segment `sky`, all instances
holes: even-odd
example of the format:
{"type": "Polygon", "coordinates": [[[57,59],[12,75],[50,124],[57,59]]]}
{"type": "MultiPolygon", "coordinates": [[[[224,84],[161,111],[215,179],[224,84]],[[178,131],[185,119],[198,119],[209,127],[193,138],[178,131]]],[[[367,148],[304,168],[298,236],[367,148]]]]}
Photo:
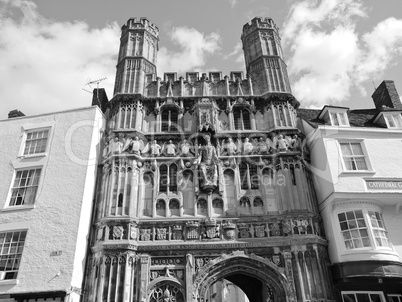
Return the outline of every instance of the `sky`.
{"type": "Polygon", "coordinates": [[[231,71],[246,71],[240,38],[243,25],[255,17],[271,17],[279,27],[281,39],[293,93],[300,102],[302,108],[321,108],[327,104],[355,108],[374,108],[371,96],[375,88],[384,80],[394,80],[397,89],[402,95],[402,0],[282,0],[169,0],[121,0],[117,1],[103,0],[0,0],[0,120],[6,118],[9,111],[17,109],[28,115],[33,115],[89,106],[92,100],[91,91],[97,86],[86,84],[92,81],[105,78],[98,86],[106,89],[109,99],[113,98],[113,90],[121,27],[132,17],[146,17],[159,27],[158,76],[162,77],[164,72],[177,72],[180,76],[189,71],[222,71],[223,75],[229,75],[231,71]]]}

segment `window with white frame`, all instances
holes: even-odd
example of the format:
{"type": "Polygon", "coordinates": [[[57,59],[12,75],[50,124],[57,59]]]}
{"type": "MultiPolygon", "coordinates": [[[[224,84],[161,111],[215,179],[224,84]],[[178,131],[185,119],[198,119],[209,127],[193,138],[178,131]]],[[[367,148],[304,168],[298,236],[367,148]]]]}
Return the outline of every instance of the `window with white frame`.
{"type": "Polygon", "coordinates": [[[351,292],[342,292],[342,301],[345,302],[385,302],[384,295],[380,292],[366,292],[355,291],[351,292]]]}
{"type": "Polygon", "coordinates": [[[365,154],[364,154],[362,146],[360,142],[342,142],[340,143],[342,155],[345,168],[347,170],[353,171],[354,170],[368,170],[368,167],[365,154]]]}
{"type": "Polygon", "coordinates": [[[347,116],[345,112],[330,112],[330,117],[331,125],[334,126],[349,126],[347,116]]]}
{"type": "Polygon", "coordinates": [[[338,218],[343,239],[346,249],[350,250],[362,248],[382,248],[380,247],[393,248],[388,238],[388,237],[381,214],[379,212],[363,209],[365,210],[354,210],[338,213],[338,218]]]}
{"type": "Polygon", "coordinates": [[[19,231],[0,232],[0,276],[1,280],[8,279],[16,279],[21,259],[25,241],[27,232],[26,230],[17,230],[19,231]]]}
{"type": "Polygon", "coordinates": [[[26,135],[25,145],[24,146],[23,155],[27,155],[44,153],[46,150],[47,143],[49,134],[49,129],[42,129],[40,130],[36,130],[28,131],[26,135]]]}
{"type": "Polygon", "coordinates": [[[380,213],[373,211],[368,211],[368,216],[369,214],[370,221],[374,236],[374,239],[377,246],[387,247],[391,248],[391,244],[388,238],[387,232],[384,225],[382,218],[380,213]]]}
{"type": "Polygon", "coordinates": [[[11,196],[9,206],[13,206],[28,205],[32,204],[35,202],[41,171],[40,167],[36,169],[22,170],[16,171],[16,175],[11,190],[11,196]]]}
{"type": "Polygon", "coordinates": [[[385,121],[388,128],[402,128],[402,121],[401,114],[399,113],[386,113],[388,114],[384,114],[385,121]]]}
{"type": "Polygon", "coordinates": [[[402,302],[402,295],[398,294],[390,294],[389,296],[388,294],[389,301],[392,302],[402,302]]]}
{"type": "Polygon", "coordinates": [[[338,215],[341,231],[346,249],[353,249],[371,246],[368,229],[364,218],[362,210],[357,210],[355,211],[351,211],[340,213],[338,215]]]}

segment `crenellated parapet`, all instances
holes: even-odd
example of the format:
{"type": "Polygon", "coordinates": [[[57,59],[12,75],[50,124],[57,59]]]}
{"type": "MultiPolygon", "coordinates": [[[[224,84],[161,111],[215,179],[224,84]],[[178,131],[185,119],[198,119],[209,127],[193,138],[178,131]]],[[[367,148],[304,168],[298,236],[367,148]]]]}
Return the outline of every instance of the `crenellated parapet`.
{"type": "Polygon", "coordinates": [[[158,38],[159,32],[159,30],[157,26],[146,18],[145,17],[137,18],[133,17],[135,18],[130,18],[124,26],[123,24],[122,31],[131,30],[146,30],[155,37],[158,38]]]}
{"type": "Polygon", "coordinates": [[[250,22],[245,24],[243,27],[242,35],[247,35],[257,29],[270,29],[274,30],[279,36],[279,29],[276,25],[272,18],[266,17],[254,17],[250,22]]]}

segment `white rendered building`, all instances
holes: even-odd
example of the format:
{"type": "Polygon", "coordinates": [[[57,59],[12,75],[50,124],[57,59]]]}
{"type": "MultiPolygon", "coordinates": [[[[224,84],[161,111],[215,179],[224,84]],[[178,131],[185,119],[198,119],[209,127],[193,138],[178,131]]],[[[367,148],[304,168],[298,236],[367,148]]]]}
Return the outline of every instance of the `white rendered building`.
{"type": "Polygon", "coordinates": [[[25,116],[19,111],[10,112],[9,119],[0,120],[0,137],[2,142],[0,152],[0,301],[43,301],[47,299],[53,301],[79,301],[85,269],[88,236],[91,219],[97,172],[97,160],[100,149],[101,131],[104,126],[104,116],[97,106],[83,108],[34,116],[25,116]]]}
{"type": "Polygon", "coordinates": [[[384,81],[372,95],[376,109],[360,110],[351,110],[342,107],[326,106],[321,110],[299,109],[298,114],[302,119],[302,127],[307,136],[311,159],[311,171],[313,172],[320,213],[322,217],[327,240],[328,240],[332,274],[338,301],[402,301],[402,213],[400,209],[402,202],[402,120],[401,116],[402,106],[393,81],[384,81]]]}

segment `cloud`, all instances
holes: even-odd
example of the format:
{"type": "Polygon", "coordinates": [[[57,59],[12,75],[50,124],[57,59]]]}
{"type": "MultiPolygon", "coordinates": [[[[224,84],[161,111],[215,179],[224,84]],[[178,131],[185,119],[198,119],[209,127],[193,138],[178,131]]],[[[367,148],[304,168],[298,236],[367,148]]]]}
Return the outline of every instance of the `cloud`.
{"type": "Polygon", "coordinates": [[[168,50],[165,46],[161,48],[158,53],[158,74],[161,75],[165,72],[175,71],[178,72],[182,72],[196,70],[204,66],[206,62],[207,57],[217,52],[220,48],[220,43],[221,39],[219,34],[213,32],[207,35],[198,31],[193,28],[181,27],[177,27],[172,29],[169,35],[172,41],[178,46],[179,50],[175,51],[168,50]]]}
{"type": "Polygon", "coordinates": [[[356,69],[357,71],[357,80],[361,82],[369,79],[377,74],[382,72],[385,68],[394,63],[393,59],[398,56],[402,55],[402,21],[391,17],[377,24],[371,32],[363,35],[361,40],[362,44],[362,49],[364,49],[364,53],[356,69]]]}
{"type": "Polygon", "coordinates": [[[234,8],[236,6],[237,2],[237,0],[228,0],[231,6],[231,8],[234,8]]]}
{"type": "Polygon", "coordinates": [[[360,52],[357,43],[357,37],[352,29],[340,27],[328,33],[307,30],[295,38],[295,44],[298,48],[294,52],[289,64],[289,73],[299,78],[293,85],[293,91],[300,100],[306,100],[313,103],[339,102],[348,97],[351,83],[350,75],[354,68],[356,60],[359,56],[360,52]]]}
{"type": "MultiPolygon", "coordinates": [[[[5,119],[9,110],[18,109],[28,115],[37,114],[91,105],[92,96],[82,90],[89,79],[107,77],[108,79],[100,84],[107,89],[109,99],[112,95],[112,90],[119,43],[120,30],[117,24],[113,23],[99,29],[91,28],[84,22],[79,21],[67,22],[59,22],[47,19],[40,15],[35,4],[31,1],[7,1],[1,0],[0,5],[0,82],[8,85],[2,85],[1,94],[0,119],[5,119]]],[[[86,89],[91,89],[86,85],[86,89]]]]}
{"type": "Polygon", "coordinates": [[[283,35],[284,46],[290,48],[289,72],[293,85],[293,94],[307,106],[341,102],[347,100],[353,87],[360,89],[361,93],[365,94],[362,84],[369,79],[379,79],[384,71],[394,62],[396,57],[402,55],[402,20],[391,18],[382,21],[375,26],[372,31],[361,35],[356,30],[356,22],[367,15],[361,1],[343,0],[324,0],[320,1],[306,0],[293,4],[284,26],[283,35]]]}
{"type": "Polygon", "coordinates": [[[241,42],[238,42],[234,47],[232,52],[228,54],[223,56],[223,59],[227,60],[233,57],[234,58],[234,62],[241,64],[241,65],[243,68],[245,64],[244,55],[241,42]]]}
{"type": "Polygon", "coordinates": [[[363,17],[367,15],[360,0],[324,0],[320,1],[314,0],[306,0],[298,2],[292,6],[288,15],[283,35],[285,39],[289,40],[306,28],[310,28],[314,27],[321,30],[325,25],[330,25],[349,26],[353,24],[353,20],[358,17],[363,17]]]}

